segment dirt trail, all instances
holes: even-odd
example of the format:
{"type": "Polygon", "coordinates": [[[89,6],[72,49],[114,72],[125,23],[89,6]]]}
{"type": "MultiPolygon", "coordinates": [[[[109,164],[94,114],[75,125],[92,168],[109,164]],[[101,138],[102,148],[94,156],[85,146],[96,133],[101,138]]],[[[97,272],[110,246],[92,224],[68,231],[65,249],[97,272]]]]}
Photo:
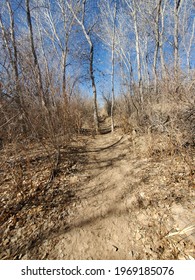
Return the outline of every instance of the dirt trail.
{"type": "Polygon", "coordinates": [[[103,136],[88,144],[89,150],[95,150],[98,146],[99,151],[89,153],[89,160],[85,167],[84,174],[87,178],[83,183],[83,189],[81,193],[81,203],[77,207],[77,213],[74,218],[70,216],[70,220],[74,221],[72,225],[73,229],[67,236],[64,236],[65,240],[59,243],[56,249],[64,253],[64,258],[77,259],[123,259],[132,258],[129,254],[130,250],[126,244],[130,244],[130,229],[129,224],[130,222],[127,203],[127,195],[132,187],[129,184],[127,178],[131,170],[127,157],[128,152],[124,143],[124,139],[116,137],[103,136]],[[116,142],[119,142],[113,147],[106,149],[102,149],[99,147],[107,147],[116,142]]]}
{"type": "Polygon", "coordinates": [[[178,243],[176,250],[169,239],[165,238],[167,231],[178,226],[176,220],[171,212],[175,205],[180,209],[188,209],[190,223],[194,217],[192,201],[185,196],[187,186],[182,186],[182,189],[175,190],[175,186],[171,187],[165,175],[167,166],[167,162],[155,163],[134,152],[133,144],[127,136],[122,136],[116,133],[96,136],[95,139],[88,139],[86,149],[87,162],[82,165],[82,171],[72,176],[71,181],[73,184],[77,184],[77,202],[69,208],[68,215],[67,228],[62,229],[59,235],[44,242],[39,249],[48,252],[43,256],[48,259],[140,259],[185,258],[186,254],[192,256],[194,251],[194,246],[190,240],[178,243]],[[180,252],[176,255],[172,255],[174,250],[180,252]],[[53,248],[49,250],[50,249],[53,243],[53,248]]]}

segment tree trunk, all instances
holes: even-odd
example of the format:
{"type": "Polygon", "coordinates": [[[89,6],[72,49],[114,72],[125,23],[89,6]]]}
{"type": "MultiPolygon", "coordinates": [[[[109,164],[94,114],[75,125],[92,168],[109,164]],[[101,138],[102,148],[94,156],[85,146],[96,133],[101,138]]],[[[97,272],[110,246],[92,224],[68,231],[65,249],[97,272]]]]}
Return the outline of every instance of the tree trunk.
{"type": "Polygon", "coordinates": [[[176,83],[178,79],[179,59],[179,13],[183,0],[175,0],[174,11],[174,68],[176,83]]]}
{"type": "Polygon", "coordinates": [[[133,10],[132,14],[134,22],[134,27],[136,42],[136,55],[137,63],[138,79],[139,91],[141,106],[143,105],[143,91],[142,78],[141,69],[140,52],[139,34],[138,28],[137,17],[137,10],[135,0],[133,0],[133,10]]]}
{"type": "Polygon", "coordinates": [[[159,23],[160,17],[161,6],[162,0],[159,0],[157,8],[157,11],[155,23],[155,34],[156,44],[154,54],[153,66],[154,82],[154,90],[156,94],[157,92],[157,64],[159,48],[160,34],[159,27],[160,21],[159,23]]]}
{"type": "Polygon", "coordinates": [[[66,67],[67,55],[66,51],[63,51],[62,58],[62,93],[65,99],[66,99],[66,67]]]}
{"type": "Polygon", "coordinates": [[[93,49],[93,45],[91,43],[90,48],[90,76],[92,84],[93,95],[94,101],[94,119],[95,127],[97,134],[99,131],[99,124],[98,115],[97,98],[97,93],[95,79],[94,75],[93,62],[94,53],[93,49]]]}
{"type": "Polygon", "coordinates": [[[72,7],[67,0],[67,2],[66,2],[68,7],[72,13],[75,19],[81,27],[83,31],[83,33],[89,45],[90,49],[90,57],[89,55],[90,61],[90,68],[89,66],[90,72],[90,77],[92,85],[93,94],[94,108],[94,121],[96,133],[99,133],[99,120],[98,115],[97,96],[97,92],[94,74],[93,61],[94,63],[94,49],[93,44],[88,32],[87,31],[84,24],[85,12],[85,8],[86,0],[82,0],[82,18],[80,21],[77,15],[75,13],[72,7]]]}
{"type": "Polygon", "coordinates": [[[114,80],[115,72],[115,37],[116,25],[116,21],[117,5],[115,0],[114,9],[114,16],[113,29],[112,46],[112,72],[111,77],[112,89],[112,93],[111,110],[111,131],[114,132],[114,110],[115,94],[114,80]]]}
{"type": "Polygon", "coordinates": [[[187,67],[188,75],[190,75],[190,68],[191,70],[190,61],[190,57],[192,49],[193,42],[194,38],[195,30],[195,19],[194,17],[192,29],[192,33],[190,37],[189,47],[188,48],[186,56],[187,63],[187,67]]]}
{"type": "Polygon", "coordinates": [[[21,112],[22,115],[21,107],[22,109],[22,99],[19,84],[19,79],[18,60],[18,54],[16,41],[15,34],[15,23],[14,19],[13,12],[10,2],[8,0],[6,1],[9,13],[10,23],[10,27],[9,32],[10,30],[11,44],[11,48],[10,45],[7,38],[5,28],[2,20],[0,15],[0,26],[2,30],[2,35],[4,42],[9,54],[9,58],[11,63],[13,74],[13,79],[15,83],[14,87],[15,95],[15,100],[19,107],[19,109],[21,112]]]}
{"type": "Polygon", "coordinates": [[[17,60],[17,49],[15,37],[15,25],[14,21],[13,12],[10,4],[8,0],[7,3],[7,5],[9,10],[10,20],[11,27],[10,30],[11,39],[13,47],[13,65],[15,77],[16,82],[16,86],[18,84],[18,80],[19,76],[17,60]]]}
{"type": "Polygon", "coordinates": [[[37,72],[38,78],[38,96],[40,96],[40,100],[42,105],[45,106],[46,104],[43,92],[42,78],[41,75],[40,67],[39,65],[37,56],[34,44],[34,38],[32,25],[30,9],[29,0],[26,0],[26,5],[27,21],[29,29],[30,35],[30,40],[32,53],[34,61],[34,65],[37,72]]]}
{"type": "Polygon", "coordinates": [[[164,14],[167,3],[167,0],[165,0],[164,3],[163,8],[161,4],[161,12],[160,10],[161,16],[161,30],[159,36],[160,43],[159,44],[160,56],[161,66],[162,74],[162,78],[165,78],[166,71],[165,66],[164,54],[163,49],[163,45],[164,41],[163,43],[164,27],[164,14]]]}
{"type": "MultiPolygon", "coordinates": [[[[43,36],[41,23],[40,22],[40,18],[35,19],[37,20],[37,27],[40,39],[41,47],[44,60],[46,75],[46,88],[48,94],[49,90],[51,84],[50,75],[49,66],[45,51],[44,46],[43,36]]],[[[47,96],[48,100],[50,100],[49,95],[47,96]]]]}

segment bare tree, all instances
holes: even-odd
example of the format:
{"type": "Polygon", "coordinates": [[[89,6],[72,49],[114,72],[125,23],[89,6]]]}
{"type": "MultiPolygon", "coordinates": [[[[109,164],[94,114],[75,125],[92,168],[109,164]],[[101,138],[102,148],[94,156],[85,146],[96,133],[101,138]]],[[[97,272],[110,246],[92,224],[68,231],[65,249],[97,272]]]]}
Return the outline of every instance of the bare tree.
{"type": "Polygon", "coordinates": [[[147,0],[147,4],[142,1],[140,1],[139,9],[140,21],[139,25],[141,30],[140,29],[142,39],[140,45],[140,52],[142,56],[142,63],[143,73],[146,78],[147,84],[149,84],[149,63],[148,59],[151,55],[152,64],[152,68],[154,85],[154,92],[157,92],[158,88],[157,86],[158,74],[157,69],[161,70],[162,74],[161,76],[163,77],[165,73],[165,66],[163,46],[165,41],[164,30],[164,21],[165,11],[167,3],[167,0],[147,0]],[[153,45],[154,50],[155,51],[151,52],[151,47],[153,45]],[[160,56],[160,62],[159,59],[159,54],[160,56]],[[159,67],[161,63],[161,68],[159,67]],[[150,44],[150,49],[149,47],[150,44]],[[153,57],[152,55],[153,52],[153,57]]]}
{"type": "Polygon", "coordinates": [[[174,3],[174,69],[176,81],[178,79],[178,75],[179,61],[179,15],[180,11],[183,1],[184,0],[175,0],[174,3]]]}
{"type": "Polygon", "coordinates": [[[106,102],[106,103],[110,105],[111,126],[111,130],[113,133],[114,129],[114,113],[115,93],[115,61],[116,41],[116,25],[117,7],[117,3],[115,0],[113,6],[111,2],[107,1],[101,1],[100,4],[100,8],[102,25],[100,26],[100,30],[99,34],[98,34],[102,41],[104,41],[107,46],[111,49],[111,63],[112,67],[111,72],[111,101],[110,103],[110,98],[106,99],[105,94],[103,97],[106,102]],[[104,32],[102,32],[103,26],[104,28],[104,32]]]}
{"type": "Polygon", "coordinates": [[[117,4],[115,0],[114,5],[114,9],[113,22],[113,26],[112,43],[112,73],[111,77],[112,87],[112,94],[111,111],[111,130],[113,133],[114,129],[114,108],[115,92],[114,80],[115,76],[115,40],[116,24],[117,7],[117,4]]]}
{"type": "Polygon", "coordinates": [[[32,54],[34,61],[35,70],[38,76],[38,91],[37,93],[39,97],[40,95],[40,99],[42,106],[46,107],[45,106],[46,104],[46,100],[44,96],[43,90],[43,86],[42,81],[41,72],[38,60],[34,43],[34,36],[32,23],[30,7],[30,3],[29,0],[25,0],[26,6],[26,12],[28,27],[29,27],[30,41],[32,54]]]}
{"type": "Polygon", "coordinates": [[[192,4],[194,4],[190,1],[185,1],[183,6],[181,20],[181,29],[182,44],[186,54],[186,63],[188,76],[190,76],[191,65],[190,64],[192,51],[194,50],[195,40],[195,18],[192,18],[191,15],[191,10],[193,9],[192,4]]]}
{"type": "Polygon", "coordinates": [[[138,82],[139,87],[140,101],[142,105],[143,103],[143,85],[142,80],[141,65],[141,61],[140,46],[140,42],[138,24],[138,5],[137,1],[133,0],[132,1],[128,0],[125,0],[125,2],[127,5],[130,11],[131,15],[133,19],[134,28],[135,36],[136,54],[137,64],[138,82]]]}
{"type": "Polygon", "coordinates": [[[165,37],[164,35],[165,31],[165,12],[167,5],[167,0],[165,0],[161,3],[163,4],[160,6],[161,11],[160,9],[161,18],[160,16],[160,22],[159,24],[161,25],[161,29],[159,33],[159,40],[160,40],[159,44],[160,54],[161,64],[162,76],[164,79],[165,75],[165,66],[164,53],[164,49],[163,49],[165,37]]]}
{"type": "Polygon", "coordinates": [[[6,3],[8,10],[10,22],[9,32],[10,36],[8,38],[8,34],[6,31],[6,27],[4,26],[1,14],[0,15],[0,25],[2,32],[2,36],[7,50],[9,54],[9,58],[12,66],[12,70],[14,75],[13,79],[15,84],[15,96],[17,96],[17,102],[19,103],[21,102],[19,86],[19,79],[18,60],[18,54],[16,41],[15,32],[15,22],[12,8],[10,2],[11,1],[6,0],[6,3]]]}
{"type": "Polygon", "coordinates": [[[160,18],[161,8],[162,0],[158,0],[156,10],[155,27],[155,47],[154,56],[153,65],[154,81],[154,91],[157,92],[157,62],[159,49],[160,43],[160,29],[159,31],[160,25],[160,18]]]}
{"type": "Polygon", "coordinates": [[[15,23],[14,19],[13,12],[10,2],[7,0],[6,2],[8,7],[10,18],[10,32],[11,40],[13,48],[13,69],[14,69],[16,85],[18,85],[19,76],[18,65],[18,55],[16,42],[15,33],[15,23]]]}
{"type": "Polygon", "coordinates": [[[55,9],[52,4],[52,1],[48,0],[42,0],[43,7],[40,7],[35,14],[36,18],[37,26],[38,31],[39,29],[39,37],[41,38],[43,37],[50,40],[53,47],[55,53],[58,58],[59,62],[61,66],[61,71],[60,75],[62,75],[60,80],[62,81],[62,93],[67,102],[67,94],[66,90],[67,84],[67,68],[70,64],[67,62],[69,53],[69,48],[70,38],[72,33],[72,29],[75,21],[73,15],[67,7],[66,2],[62,0],[56,0],[56,4],[55,9]]]}
{"type": "Polygon", "coordinates": [[[85,21],[86,11],[85,9],[86,5],[86,0],[81,0],[83,1],[78,1],[81,10],[81,14],[79,19],[79,14],[74,9],[72,5],[69,1],[66,2],[68,7],[72,13],[75,19],[79,25],[82,29],[84,35],[89,45],[90,49],[90,58],[89,56],[90,62],[90,75],[92,86],[94,101],[94,120],[96,132],[100,131],[99,130],[98,110],[97,103],[97,92],[95,80],[94,71],[94,64],[93,66],[94,60],[94,45],[90,36],[91,27],[88,31],[85,25],[85,21]]]}

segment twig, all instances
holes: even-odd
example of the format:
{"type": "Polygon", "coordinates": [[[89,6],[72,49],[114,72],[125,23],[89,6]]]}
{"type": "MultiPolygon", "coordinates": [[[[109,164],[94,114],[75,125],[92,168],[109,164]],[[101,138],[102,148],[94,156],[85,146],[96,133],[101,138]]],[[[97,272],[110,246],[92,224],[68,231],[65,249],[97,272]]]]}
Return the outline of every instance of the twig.
{"type": "Polygon", "coordinates": [[[0,126],[0,129],[6,125],[15,118],[19,116],[20,114],[19,112],[18,114],[14,116],[7,121],[6,120],[6,124],[5,122],[4,124],[0,126]]]}
{"type": "Polygon", "coordinates": [[[45,189],[46,191],[48,187],[52,182],[56,175],[56,172],[59,164],[60,158],[60,148],[58,148],[56,155],[56,159],[52,168],[48,182],[46,184],[46,189],[45,189]]]}

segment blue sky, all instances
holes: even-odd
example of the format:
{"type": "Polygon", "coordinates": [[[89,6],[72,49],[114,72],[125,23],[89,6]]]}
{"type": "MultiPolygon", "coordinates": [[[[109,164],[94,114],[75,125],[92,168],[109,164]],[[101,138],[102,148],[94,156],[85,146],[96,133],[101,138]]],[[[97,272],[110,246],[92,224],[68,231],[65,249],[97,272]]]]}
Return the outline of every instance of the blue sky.
{"type": "MultiPolygon", "coordinates": [[[[76,77],[79,71],[82,77],[88,75],[88,79],[83,80],[80,86],[83,91],[91,91],[91,83],[89,77],[89,64],[86,58],[88,55],[89,47],[82,33],[82,29],[75,24],[74,30],[77,32],[72,35],[69,46],[70,50],[67,62],[70,66],[67,66],[67,71],[72,78],[76,77]],[[80,61],[77,59],[80,58],[80,61]]],[[[111,50],[100,40],[98,36],[93,35],[92,40],[94,44],[94,71],[97,87],[99,99],[101,100],[101,93],[111,92],[111,50]]],[[[28,32],[26,21],[25,6],[25,0],[13,0],[10,2],[15,13],[14,14],[16,26],[16,34],[19,40],[28,32]]],[[[126,47],[126,51],[131,51],[131,61],[133,68],[134,76],[134,80],[137,80],[136,58],[135,45],[135,36],[133,33],[133,26],[131,22],[129,24],[130,31],[125,35],[124,40],[128,40],[129,48],[126,47]]],[[[57,79],[60,72],[60,63],[55,56],[51,43],[45,36],[45,52],[51,66],[52,71],[56,71],[56,81],[61,82],[57,79]]],[[[94,20],[99,20],[99,11],[97,7],[97,3],[102,1],[87,1],[88,5],[86,12],[87,12],[85,24],[89,26],[93,25],[94,20]]],[[[170,61],[173,60],[173,48],[167,41],[164,46],[164,50],[165,60],[170,67],[170,61]]],[[[120,85],[122,80],[119,74],[120,74],[119,60],[117,56],[116,57],[115,87],[116,93],[120,92],[120,85]]],[[[149,58],[150,62],[149,67],[150,74],[152,74],[152,68],[154,49],[154,40],[150,39],[150,43],[149,58]]],[[[186,66],[186,55],[180,43],[180,60],[182,69],[185,70],[186,66]]],[[[194,39],[192,52],[191,53],[191,68],[195,69],[195,39],[194,39]]],[[[3,13],[4,25],[8,27],[9,23],[7,14],[3,13]]],[[[190,10],[190,15],[191,23],[195,16],[194,9],[190,10]]],[[[62,38],[64,37],[63,31],[60,25],[57,30],[62,38]]],[[[118,0],[119,8],[122,2],[118,0]]],[[[51,1],[52,5],[54,5],[56,1],[51,1]]],[[[40,49],[36,49],[38,56],[40,49]]],[[[31,10],[34,9],[34,5],[31,5],[31,10]]],[[[173,41],[170,35],[169,40],[173,41]]],[[[37,1],[38,5],[41,1],[37,1]]],[[[36,33],[36,29],[34,26],[34,30],[36,33]]],[[[142,42],[142,38],[140,38],[140,42],[142,42]]],[[[128,72],[126,76],[129,76],[128,72]]]]}

